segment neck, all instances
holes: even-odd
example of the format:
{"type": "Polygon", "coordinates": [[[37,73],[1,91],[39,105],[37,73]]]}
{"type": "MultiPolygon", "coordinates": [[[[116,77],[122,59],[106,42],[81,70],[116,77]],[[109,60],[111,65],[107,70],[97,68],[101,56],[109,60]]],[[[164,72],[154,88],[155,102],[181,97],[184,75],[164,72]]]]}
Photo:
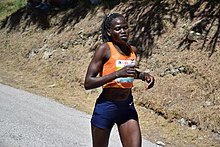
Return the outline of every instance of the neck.
{"type": "Polygon", "coordinates": [[[125,43],[127,44],[124,44],[114,43],[116,47],[117,50],[121,53],[127,56],[129,56],[131,52],[129,45],[130,44],[125,43]]]}

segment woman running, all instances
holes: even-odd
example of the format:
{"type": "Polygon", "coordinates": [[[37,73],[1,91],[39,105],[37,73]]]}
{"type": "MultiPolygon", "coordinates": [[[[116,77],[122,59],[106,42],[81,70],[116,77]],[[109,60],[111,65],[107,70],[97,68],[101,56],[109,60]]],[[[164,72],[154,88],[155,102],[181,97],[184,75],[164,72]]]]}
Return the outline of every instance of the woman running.
{"type": "Polygon", "coordinates": [[[132,93],[131,88],[133,87],[133,83],[134,79],[140,79],[147,82],[147,89],[153,87],[154,83],[154,78],[147,73],[138,71],[136,65],[136,57],[135,52],[137,49],[133,46],[128,44],[129,30],[128,23],[125,18],[121,14],[117,13],[113,13],[106,16],[102,24],[102,35],[104,43],[100,46],[97,49],[92,60],[89,65],[85,79],[84,85],[86,90],[96,88],[102,86],[103,89],[96,102],[93,114],[91,120],[92,137],[93,143],[93,147],[107,147],[111,130],[114,124],[117,124],[118,129],[120,137],[123,147],[141,147],[141,133],[138,119],[138,115],[134,106],[132,93]]]}

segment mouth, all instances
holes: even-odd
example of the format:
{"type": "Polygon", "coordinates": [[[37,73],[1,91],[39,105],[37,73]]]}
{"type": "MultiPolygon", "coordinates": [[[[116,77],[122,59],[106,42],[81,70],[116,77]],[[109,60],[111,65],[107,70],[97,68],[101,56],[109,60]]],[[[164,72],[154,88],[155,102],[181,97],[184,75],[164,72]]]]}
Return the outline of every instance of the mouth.
{"type": "Polygon", "coordinates": [[[128,35],[121,35],[120,37],[123,39],[128,39],[128,35]]]}

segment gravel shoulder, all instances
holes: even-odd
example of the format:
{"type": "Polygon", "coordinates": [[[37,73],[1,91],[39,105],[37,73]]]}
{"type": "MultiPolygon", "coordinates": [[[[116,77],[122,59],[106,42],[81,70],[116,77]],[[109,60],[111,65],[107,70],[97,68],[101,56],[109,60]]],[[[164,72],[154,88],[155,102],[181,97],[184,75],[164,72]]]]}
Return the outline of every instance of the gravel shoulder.
{"type": "MultiPolygon", "coordinates": [[[[0,145],[4,147],[19,146],[61,146],[87,147],[91,146],[90,125],[90,115],[72,108],[67,107],[50,99],[40,96],[32,94],[28,92],[0,84],[0,145]]],[[[121,145],[116,127],[115,126],[111,134],[110,143],[110,147],[122,146],[121,145]]],[[[145,140],[144,139],[143,144],[144,147],[148,147],[157,146],[145,140]]]]}

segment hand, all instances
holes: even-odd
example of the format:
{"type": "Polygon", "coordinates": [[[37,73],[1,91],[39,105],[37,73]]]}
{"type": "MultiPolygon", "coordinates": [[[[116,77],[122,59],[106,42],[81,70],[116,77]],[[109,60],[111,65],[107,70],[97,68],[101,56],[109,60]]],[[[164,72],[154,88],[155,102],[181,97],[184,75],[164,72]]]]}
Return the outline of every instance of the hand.
{"type": "Polygon", "coordinates": [[[143,80],[141,81],[146,81],[147,84],[146,84],[145,88],[148,89],[152,88],[154,85],[155,80],[153,76],[152,77],[149,73],[143,72],[141,72],[139,77],[143,80]]]}
{"type": "Polygon", "coordinates": [[[126,66],[117,71],[116,72],[116,78],[121,77],[136,77],[136,72],[135,68],[137,68],[137,66],[133,65],[130,65],[126,66]]]}

